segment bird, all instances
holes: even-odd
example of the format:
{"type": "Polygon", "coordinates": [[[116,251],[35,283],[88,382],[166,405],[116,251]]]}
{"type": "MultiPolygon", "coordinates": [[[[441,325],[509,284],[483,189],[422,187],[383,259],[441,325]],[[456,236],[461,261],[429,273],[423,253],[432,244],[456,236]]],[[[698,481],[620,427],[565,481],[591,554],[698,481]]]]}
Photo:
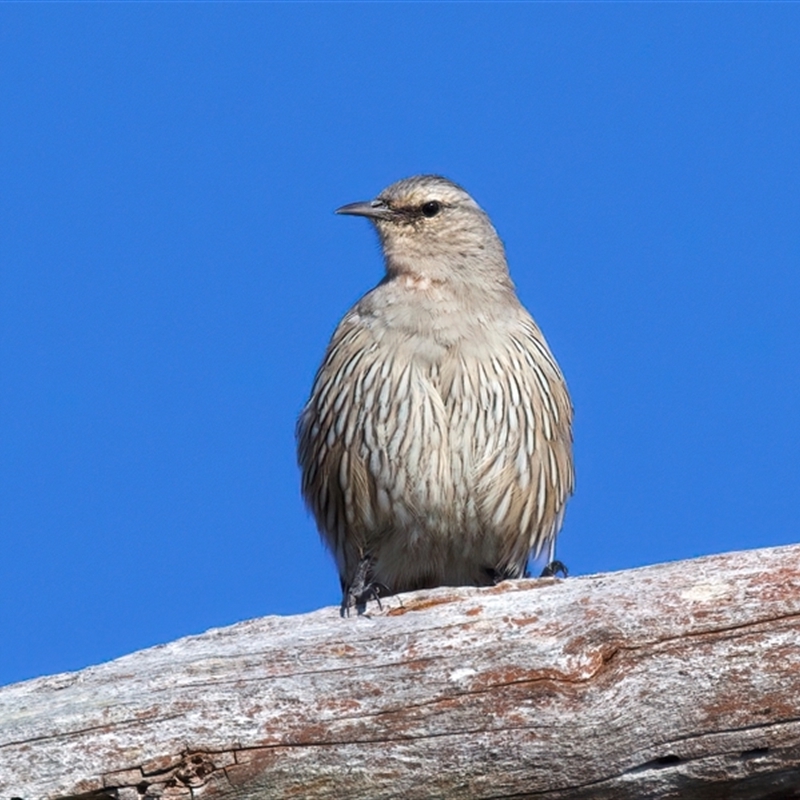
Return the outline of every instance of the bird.
{"type": "Polygon", "coordinates": [[[368,218],[377,231],[385,263],[385,277],[344,315],[333,334],[296,427],[302,494],[337,565],[342,587],[342,617],[382,596],[438,586],[487,585],[526,576],[528,560],[548,553],[544,574],[567,573],[562,563],[554,560],[555,543],[574,484],[572,406],[565,379],[541,331],[519,299],[509,273],[504,246],[487,214],[461,186],[440,175],[418,175],[395,182],[371,200],[338,207],[335,213],[368,218]]]}

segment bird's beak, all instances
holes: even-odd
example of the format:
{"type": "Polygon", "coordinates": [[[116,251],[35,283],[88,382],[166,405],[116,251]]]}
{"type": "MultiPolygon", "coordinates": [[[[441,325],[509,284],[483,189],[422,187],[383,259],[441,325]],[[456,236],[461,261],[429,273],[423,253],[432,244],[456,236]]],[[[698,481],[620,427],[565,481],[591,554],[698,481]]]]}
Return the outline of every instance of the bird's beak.
{"type": "Polygon", "coordinates": [[[370,201],[364,201],[348,204],[336,209],[335,214],[363,216],[373,219],[390,219],[395,216],[395,212],[384,202],[378,199],[370,201]]]}

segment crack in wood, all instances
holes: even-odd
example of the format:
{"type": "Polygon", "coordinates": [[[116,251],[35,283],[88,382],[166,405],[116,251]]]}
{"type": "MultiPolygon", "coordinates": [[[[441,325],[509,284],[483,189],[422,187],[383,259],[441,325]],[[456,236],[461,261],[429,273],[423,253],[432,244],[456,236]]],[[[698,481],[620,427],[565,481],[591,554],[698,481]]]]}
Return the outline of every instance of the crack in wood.
{"type": "Polygon", "coordinates": [[[0,750],[7,748],[16,747],[36,743],[77,737],[96,732],[100,732],[119,727],[124,728],[142,725],[152,720],[162,721],[183,718],[183,712],[169,715],[154,715],[149,718],[141,717],[110,722],[102,725],[91,726],[73,731],[61,731],[55,734],[32,737],[28,739],[10,741],[0,744],[0,750]]]}
{"type": "Polygon", "coordinates": [[[794,718],[790,717],[785,719],[771,720],[761,723],[757,723],[750,725],[737,726],[715,730],[715,729],[696,732],[682,736],[677,736],[655,746],[659,748],[665,745],[681,742],[689,742],[695,740],[704,739],[714,736],[721,736],[752,731],[768,730],[772,728],[778,728],[786,726],[797,725],[800,721],[800,717],[794,718]]]}
{"type": "Polygon", "coordinates": [[[95,791],[80,795],[60,796],[53,800],[102,800],[108,797],[124,800],[119,796],[122,790],[134,790],[141,800],[155,800],[169,794],[170,800],[177,800],[182,796],[194,796],[194,790],[207,785],[217,777],[222,776],[229,782],[225,766],[236,764],[236,758],[231,750],[215,752],[199,751],[184,752],[174,757],[166,756],[163,760],[171,762],[169,766],[146,771],[143,764],[123,770],[117,770],[106,775],[111,777],[121,772],[133,772],[137,770],[143,775],[142,779],[134,782],[126,781],[107,786],[103,790],[95,791]]]}

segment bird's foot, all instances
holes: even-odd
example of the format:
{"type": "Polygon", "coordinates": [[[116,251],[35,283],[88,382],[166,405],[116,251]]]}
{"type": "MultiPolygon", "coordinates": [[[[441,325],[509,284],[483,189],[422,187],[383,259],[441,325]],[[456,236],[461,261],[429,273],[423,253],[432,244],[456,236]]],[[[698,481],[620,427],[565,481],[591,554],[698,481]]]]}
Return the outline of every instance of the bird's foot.
{"type": "Polygon", "coordinates": [[[564,578],[568,578],[568,571],[566,565],[562,562],[558,560],[553,560],[546,565],[542,571],[540,577],[557,577],[560,573],[564,578]]]}
{"type": "Polygon", "coordinates": [[[365,556],[359,561],[353,581],[349,586],[344,587],[343,597],[340,612],[341,617],[350,616],[350,608],[355,608],[358,615],[365,614],[367,601],[373,600],[377,602],[379,610],[383,610],[380,600],[381,589],[386,589],[383,585],[373,581],[371,576],[372,560],[365,556]]]}

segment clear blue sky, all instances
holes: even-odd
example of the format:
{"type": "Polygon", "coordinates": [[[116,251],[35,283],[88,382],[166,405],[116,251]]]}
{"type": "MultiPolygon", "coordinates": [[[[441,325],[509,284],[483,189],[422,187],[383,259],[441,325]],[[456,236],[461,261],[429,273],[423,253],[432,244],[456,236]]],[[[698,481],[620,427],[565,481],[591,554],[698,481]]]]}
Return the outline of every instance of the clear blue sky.
{"type": "Polygon", "coordinates": [[[299,498],[293,426],[331,331],[345,310],[383,274],[376,238],[365,220],[333,216],[336,206],[371,197],[396,179],[420,172],[439,172],[461,183],[486,208],[505,242],[519,294],[541,325],[568,379],[576,409],[576,490],[557,551],[576,575],[798,540],[800,424],[800,4],[7,4],[0,10],[0,683],[81,667],[177,637],[260,615],[297,613],[340,601],[336,573],[299,498]]]}

